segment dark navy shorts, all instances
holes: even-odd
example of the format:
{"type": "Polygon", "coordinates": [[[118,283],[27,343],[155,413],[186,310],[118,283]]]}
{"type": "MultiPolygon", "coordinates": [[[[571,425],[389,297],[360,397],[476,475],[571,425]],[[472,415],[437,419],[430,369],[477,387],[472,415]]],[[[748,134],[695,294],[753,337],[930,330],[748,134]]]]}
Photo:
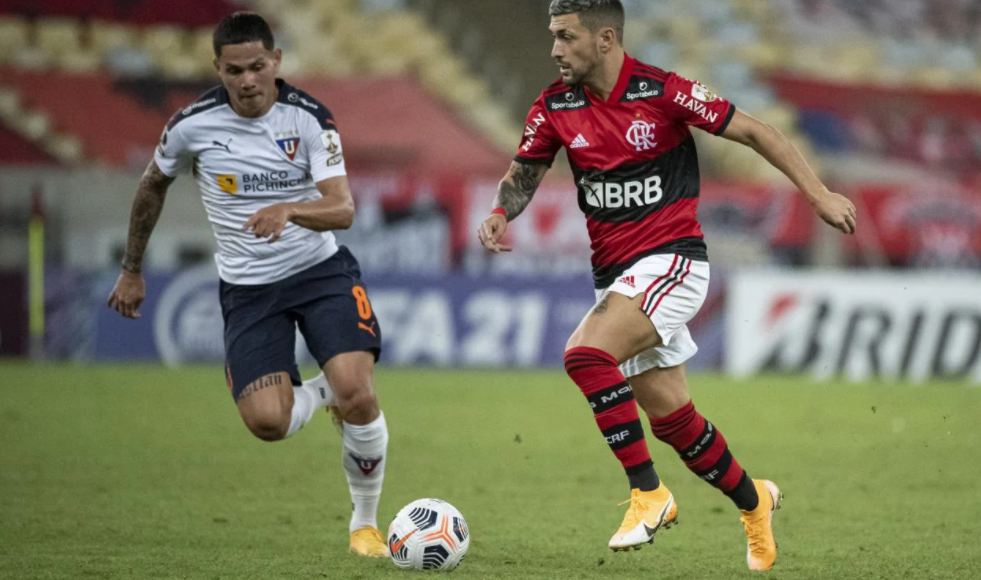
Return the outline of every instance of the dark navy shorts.
{"type": "Polygon", "coordinates": [[[295,357],[296,328],[300,330],[312,355],[321,368],[331,358],[344,352],[367,351],[373,353],[377,362],[381,349],[381,331],[366,292],[357,261],[346,247],[341,246],[337,253],[320,263],[280,281],[261,285],[240,285],[220,281],[220,300],[223,316],[227,383],[236,401],[244,388],[257,379],[273,373],[288,372],[294,385],[302,384],[295,357]]]}

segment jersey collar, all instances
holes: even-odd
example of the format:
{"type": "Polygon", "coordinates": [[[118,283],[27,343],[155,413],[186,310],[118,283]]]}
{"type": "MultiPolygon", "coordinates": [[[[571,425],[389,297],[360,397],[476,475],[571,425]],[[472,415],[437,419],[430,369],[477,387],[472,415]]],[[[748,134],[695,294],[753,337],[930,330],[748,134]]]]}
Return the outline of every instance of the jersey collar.
{"type": "Polygon", "coordinates": [[[608,99],[604,101],[594,94],[583,84],[583,88],[589,97],[590,101],[597,104],[608,104],[618,102],[622,97],[629,83],[634,64],[634,60],[625,52],[623,61],[617,81],[608,99]]]}

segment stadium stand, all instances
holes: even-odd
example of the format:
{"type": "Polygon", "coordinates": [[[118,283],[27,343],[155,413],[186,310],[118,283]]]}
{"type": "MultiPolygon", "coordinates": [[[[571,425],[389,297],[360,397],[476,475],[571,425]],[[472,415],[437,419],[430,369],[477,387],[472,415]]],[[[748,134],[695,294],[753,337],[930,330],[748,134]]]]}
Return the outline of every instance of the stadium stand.
{"type": "MultiPolygon", "coordinates": [[[[165,121],[161,115],[148,111],[132,99],[113,90],[111,81],[105,74],[77,74],[24,71],[6,68],[2,75],[3,82],[18,89],[22,95],[29,95],[29,105],[47,112],[55,126],[81,138],[88,156],[110,165],[126,166],[136,161],[129,157],[133,152],[132,144],[147,144],[147,151],[152,152],[155,137],[159,135],[165,121]],[[115,119],[115,123],[106,123],[106,119],[115,119]]],[[[144,165],[149,156],[144,154],[141,161],[144,165]]]]}
{"type": "Polygon", "coordinates": [[[240,8],[238,4],[221,0],[170,0],[163,2],[152,0],[88,0],[81,2],[74,0],[4,0],[0,5],[0,14],[12,14],[30,18],[63,18],[77,20],[97,19],[123,22],[144,26],[175,24],[187,27],[202,27],[211,26],[226,15],[240,8]]]}
{"type": "MultiPolygon", "coordinates": [[[[493,145],[456,121],[444,105],[413,81],[402,78],[350,79],[295,81],[330,104],[344,132],[349,161],[352,166],[385,170],[412,169],[423,171],[487,173],[499,170],[500,154],[493,145]],[[420,134],[426,136],[423,146],[418,143],[420,134]]],[[[82,138],[86,152],[93,158],[111,166],[140,167],[147,162],[161,130],[171,113],[194,101],[209,84],[201,84],[168,92],[166,82],[116,84],[107,74],[87,74],[45,73],[10,69],[2,71],[3,82],[30,96],[30,104],[48,112],[54,125],[82,138]],[[110,118],[116,122],[105,123],[110,118]]]]}
{"type": "MultiPolygon", "coordinates": [[[[399,79],[398,87],[420,98],[416,118],[433,121],[436,115],[451,117],[440,124],[454,129],[434,132],[446,143],[461,140],[445,136],[474,131],[456,122],[458,116],[476,130],[471,147],[456,147],[454,151],[492,147],[508,150],[520,137],[520,124],[489,96],[487,82],[470,74],[462,62],[450,53],[445,38],[431,30],[422,18],[395,2],[332,0],[284,3],[280,0],[261,0],[240,6],[219,0],[203,2],[124,2],[107,0],[94,3],[5,1],[0,6],[0,65],[6,64],[0,83],[20,88],[53,121],[27,135],[54,142],[76,160],[80,149],[48,135],[55,129],[63,129],[88,146],[85,153],[112,166],[127,165],[153,145],[149,138],[160,130],[145,131],[160,117],[155,111],[139,111],[137,102],[127,102],[125,93],[113,92],[120,79],[163,79],[161,100],[167,100],[172,88],[191,84],[200,88],[202,79],[213,79],[211,26],[224,15],[246,6],[273,16],[280,44],[286,48],[282,75],[291,78],[346,78],[359,75],[399,79]],[[113,111],[131,121],[124,130],[90,127],[91,121],[75,118],[80,110],[113,111]],[[69,84],[95,109],[86,109],[58,101],[52,77],[69,84]],[[414,86],[411,76],[451,106],[442,105],[414,86]],[[91,86],[86,86],[85,75],[91,75],[91,86]]],[[[169,98],[169,112],[186,104],[169,98]]],[[[418,130],[399,126],[395,120],[392,132],[418,130]]],[[[441,157],[452,161],[452,153],[441,157]]]]}
{"type": "MultiPolygon", "coordinates": [[[[798,143],[814,143],[824,152],[865,155],[864,174],[883,175],[899,161],[919,163],[925,170],[961,170],[977,161],[977,123],[973,115],[947,113],[912,119],[889,119],[869,101],[864,114],[834,106],[823,96],[824,105],[814,106],[815,95],[827,95],[829,91],[895,93],[911,90],[926,100],[952,100],[981,90],[978,35],[981,12],[976,3],[950,0],[936,2],[887,0],[705,0],[694,3],[672,0],[657,2],[625,0],[630,15],[626,37],[629,50],[642,59],[698,78],[745,110],[770,122],[798,143]],[[907,132],[915,142],[913,153],[896,144],[881,143],[903,139],[902,132],[887,130],[897,123],[912,125],[907,132]],[[807,94],[791,88],[797,80],[812,81],[810,98],[796,99],[807,94]]],[[[721,176],[752,180],[781,178],[761,160],[735,154],[709,139],[701,147],[719,167],[721,176]]]]}
{"type": "Polygon", "coordinates": [[[32,141],[25,138],[0,124],[0,142],[3,146],[0,150],[0,164],[35,165],[53,164],[57,163],[56,159],[39,147],[32,141]]]}
{"type": "MultiPolygon", "coordinates": [[[[161,97],[172,110],[181,86],[200,86],[200,79],[212,78],[210,26],[220,17],[244,6],[272,15],[286,53],[282,74],[288,78],[411,77],[449,104],[453,115],[462,118],[499,149],[509,151],[519,139],[520,121],[535,94],[555,75],[548,51],[547,18],[542,7],[529,2],[515,12],[515,6],[462,0],[349,0],[231,2],[224,0],[166,2],[105,0],[94,2],[6,0],[0,3],[0,60],[8,71],[44,71],[39,74],[93,75],[99,91],[112,91],[118,79],[165,79],[161,97]],[[503,26],[514,31],[505,46],[494,42],[503,26]]],[[[662,0],[658,2],[624,0],[629,14],[626,38],[628,51],[643,60],[700,80],[744,109],[772,123],[810,154],[811,142],[830,155],[858,151],[874,158],[912,160],[929,168],[957,169],[974,161],[977,155],[897,154],[898,147],[877,145],[887,120],[822,109],[796,102],[786,86],[797,78],[826,82],[920,86],[930,90],[976,91],[981,85],[976,34],[981,16],[972,3],[944,0],[928,11],[926,2],[814,0],[662,0]]],[[[773,183],[784,178],[752,152],[735,150],[714,139],[700,139],[706,177],[773,183]]],[[[978,141],[974,127],[949,135],[956,119],[916,119],[914,131],[946,143],[940,150],[957,149],[957,143],[978,141]]],[[[101,141],[101,137],[71,132],[85,122],[71,121],[64,105],[54,105],[58,112],[49,114],[51,124],[35,118],[26,134],[52,141],[51,130],[67,130],[78,142],[101,141]]],[[[110,164],[126,164],[128,157],[117,148],[108,156],[96,147],[87,153],[110,164]]],[[[131,110],[116,95],[106,94],[100,100],[131,110]]],[[[134,115],[134,135],[149,124],[138,119],[157,115],[134,115]]],[[[149,144],[146,135],[135,143],[144,151],[149,144]]],[[[62,143],[61,148],[77,157],[78,150],[62,143]]]]}

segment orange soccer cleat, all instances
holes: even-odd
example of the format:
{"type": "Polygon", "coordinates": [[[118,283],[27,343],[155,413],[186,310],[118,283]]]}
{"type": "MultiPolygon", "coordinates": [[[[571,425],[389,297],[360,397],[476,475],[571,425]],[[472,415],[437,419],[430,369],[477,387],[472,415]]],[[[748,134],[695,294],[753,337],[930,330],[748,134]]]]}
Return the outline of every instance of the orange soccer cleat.
{"type": "Polygon", "coordinates": [[[666,486],[661,484],[657,489],[650,491],[631,490],[630,506],[627,511],[620,527],[608,543],[609,547],[615,551],[624,551],[630,548],[639,549],[645,543],[653,543],[653,536],[662,527],[669,528],[677,522],[677,508],[673,496],[666,486]]]}
{"type": "Polygon", "coordinates": [[[350,551],[355,554],[368,557],[381,558],[389,557],[388,546],[380,531],[376,528],[369,526],[365,526],[351,533],[350,540],[350,551]]]}
{"type": "Polygon", "coordinates": [[[778,487],[772,482],[768,480],[752,480],[760,499],[757,508],[751,511],[742,511],[741,519],[747,535],[747,563],[750,570],[761,571],[770,570],[775,562],[777,551],[777,546],[773,536],[772,525],[773,512],[779,508],[782,496],[778,487]]]}

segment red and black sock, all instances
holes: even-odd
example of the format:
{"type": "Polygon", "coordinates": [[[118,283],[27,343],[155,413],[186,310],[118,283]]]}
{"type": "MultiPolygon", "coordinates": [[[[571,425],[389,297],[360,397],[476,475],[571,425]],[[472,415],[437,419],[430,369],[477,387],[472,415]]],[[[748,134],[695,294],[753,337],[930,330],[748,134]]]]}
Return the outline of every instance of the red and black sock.
{"type": "Polygon", "coordinates": [[[689,401],[685,406],[663,418],[652,418],[650,422],[655,436],[660,440],[670,445],[677,451],[688,468],[694,473],[727,495],[740,509],[749,511],[757,507],[759,499],[752,481],[732,455],[722,434],[710,423],[695,410],[693,403],[689,401]]]}
{"type": "Polygon", "coordinates": [[[632,388],[618,368],[617,361],[610,355],[601,350],[588,347],[576,347],[567,351],[564,358],[566,371],[586,397],[594,413],[594,417],[610,448],[620,461],[629,479],[631,487],[646,491],[655,490],[660,484],[650,457],[632,388]]]}

